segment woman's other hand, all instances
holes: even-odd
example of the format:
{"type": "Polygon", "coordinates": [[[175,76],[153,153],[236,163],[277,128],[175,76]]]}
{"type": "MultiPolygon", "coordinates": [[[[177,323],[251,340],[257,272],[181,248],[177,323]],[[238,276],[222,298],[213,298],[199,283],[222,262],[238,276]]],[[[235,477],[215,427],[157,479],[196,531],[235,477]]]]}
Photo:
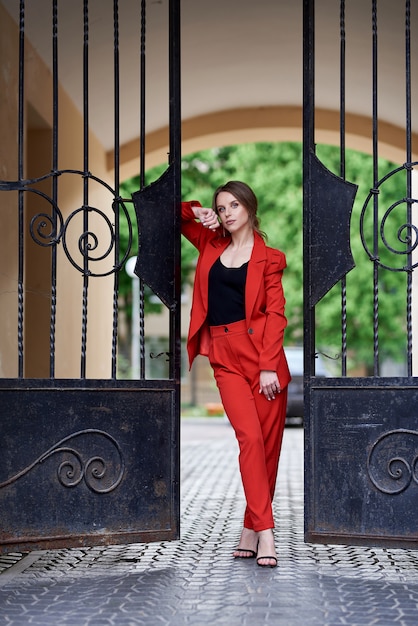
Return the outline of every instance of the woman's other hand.
{"type": "Polygon", "coordinates": [[[277,374],[275,371],[265,370],[261,370],[260,375],[260,384],[259,393],[263,393],[268,401],[270,401],[275,399],[276,394],[280,393],[281,389],[277,374]]]}

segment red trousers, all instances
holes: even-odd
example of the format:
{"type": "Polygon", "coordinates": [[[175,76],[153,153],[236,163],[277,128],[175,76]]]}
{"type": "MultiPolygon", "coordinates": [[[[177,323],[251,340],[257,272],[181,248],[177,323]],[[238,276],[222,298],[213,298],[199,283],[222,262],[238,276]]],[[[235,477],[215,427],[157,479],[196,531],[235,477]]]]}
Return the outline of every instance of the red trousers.
{"type": "Polygon", "coordinates": [[[258,531],[274,527],[272,504],[275,489],[279,458],[285,422],[287,399],[287,387],[271,401],[259,392],[259,382],[260,370],[257,350],[249,337],[245,321],[240,321],[224,326],[211,327],[211,342],[209,357],[225,411],[234,430],[239,444],[239,463],[243,486],[247,504],[244,517],[244,527],[258,531]]]}

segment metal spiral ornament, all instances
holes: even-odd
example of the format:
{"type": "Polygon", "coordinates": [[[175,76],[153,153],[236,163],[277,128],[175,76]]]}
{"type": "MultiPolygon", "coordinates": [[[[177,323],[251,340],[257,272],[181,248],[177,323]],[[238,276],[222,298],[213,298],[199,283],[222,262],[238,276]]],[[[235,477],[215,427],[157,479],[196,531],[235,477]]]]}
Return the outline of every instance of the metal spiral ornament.
{"type": "Polygon", "coordinates": [[[418,224],[414,223],[408,219],[401,218],[400,222],[395,229],[391,223],[389,227],[389,222],[397,219],[400,209],[406,206],[407,211],[412,215],[411,207],[418,203],[418,199],[410,197],[404,197],[397,200],[387,207],[378,222],[373,225],[373,231],[378,239],[378,244],[393,257],[393,263],[389,263],[387,254],[383,262],[380,254],[376,254],[374,245],[368,245],[366,233],[367,228],[365,223],[371,201],[379,194],[385,183],[393,176],[403,171],[410,172],[418,162],[406,163],[390,172],[379,181],[375,188],[371,189],[363,205],[360,218],[360,233],[363,246],[370,259],[379,266],[390,271],[402,272],[409,272],[418,266],[418,261],[412,262],[411,254],[418,248],[418,224]],[[390,241],[387,233],[396,232],[396,245],[390,241]],[[404,261],[401,266],[395,264],[395,260],[400,258],[404,261]]]}
{"type": "Polygon", "coordinates": [[[388,495],[396,495],[402,493],[412,484],[418,485],[418,431],[403,429],[398,429],[384,433],[372,444],[367,461],[367,470],[369,478],[378,491],[388,495]]]}
{"type": "Polygon", "coordinates": [[[125,462],[120,445],[113,436],[106,432],[96,429],[87,429],[70,434],[58,442],[41,455],[28,466],[0,484],[0,489],[4,489],[23,477],[39,465],[44,463],[54,455],[63,455],[67,456],[59,464],[57,468],[57,480],[63,487],[70,488],[77,487],[83,481],[90,490],[98,494],[108,493],[116,489],[121,482],[125,473],[125,462]],[[78,439],[84,437],[93,438],[96,448],[103,448],[103,455],[96,455],[83,454],[73,445],[67,445],[71,440],[78,439]],[[106,446],[105,442],[111,445],[106,446]],[[108,457],[104,456],[105,451],[108,457]]]}

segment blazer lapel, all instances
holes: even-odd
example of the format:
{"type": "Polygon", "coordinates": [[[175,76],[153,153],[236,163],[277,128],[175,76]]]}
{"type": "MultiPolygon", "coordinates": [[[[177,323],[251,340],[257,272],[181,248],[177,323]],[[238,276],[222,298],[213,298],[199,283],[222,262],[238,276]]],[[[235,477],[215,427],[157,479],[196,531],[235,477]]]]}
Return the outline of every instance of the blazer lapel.
{"type": "Polygon", "coordinates": [[[259,290],[263,283],[262,279],[265,267],[267,257],[266,252],[266,246],[261,236],[256,233],[254,235],[254,246],[248,267],[246,284],[245,303],[247,324],[250,321],[259,290]]]}

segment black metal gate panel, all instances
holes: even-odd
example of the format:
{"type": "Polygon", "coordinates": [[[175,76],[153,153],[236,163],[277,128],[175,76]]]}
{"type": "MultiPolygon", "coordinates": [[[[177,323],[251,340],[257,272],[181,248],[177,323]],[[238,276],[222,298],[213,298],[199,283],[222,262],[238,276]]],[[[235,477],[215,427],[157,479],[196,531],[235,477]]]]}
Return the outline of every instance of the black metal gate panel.
{"type": "Polygon", "coordinates": [[[411,71],[411,43],[417,32],[418,20],[417,7],[412,2],[382,3],[372,0],[362,3],[340,3],[334,32],[329,32],[330,39],[338,41],[340,78],[339,91],[340,124],[339,171],[331,172],[317,156],[315,110],[316,104],[315,41],[326,7],[324,1],[304,0],[304,209],[305,419],[305,539],[310,542],[406,546],[418,546],[418,519],[414,513],[418,495],[418,378],[413,375],[414,340],[413,276],[417,263],[416,197],[413,193],[413,176],[418,164],[412,157],[412,107],[416,76],[411,71]],[[373,164],[368,194],[358,199],[359,189],[346,178],[346,105],[353,83],[348,81],[349,50],[354,50],[345,24],[353,24],[352,9],[356,10],[362,33],[367,32],[369,56],[362,59],[370,68],[370,142],[373,164]],[[379,105],[381,68],[377,63],[386,40],[378,38],[386,11],[398,18],[390,23],[397,28],[400,63],[385,69],[385,80],[404,85],[398,99],[403,108],[404,160],[381,175],[379,169],[379,105]],[[361,298],[370,298],[369,343],[370,367],[361,374],[349,374],[350,339],[354,316],[348,278],[357,274],[356,260],[352,253],[354,238],[361,241],[361,252],[357,251],[357,260],[363,256],[369,261],[370,272],[362,285],[361,298]],[[338,361],[337,373],[327,379],[315,375],[318,329],[321,325],[321,304],[324,297],[336,299],[340,313],[341,343],[338,355],[330,355],[338,361]],[[395,303],[402,333],[403,373],[393,374],[382,367],[388,333],[383,323],[385,307],[395,303]],[[395,175],[402,180],[399,194],[384,200],[379,194],[395,175]],[[353,210],[356,194],[361,207],[353,222],[353,210]]]}
{"type": "Polygon", "coordinates": [[[118,386],[107,381],[88,381],[83,385],[38,386],[31,380],[21,387],[16,385],[14,389],[1,388],[2,439],[5,450],[2,462],[2,474],[8,478],[1,483],[1,540],[3,549],[12,546],[27,549],[37,546],[58,547],[172,539],[179,523],[176,517],[176,423],[174,419],[175,392],[170,384],[118,386]]]}
{"type": "Polygon", "coordinates": [[[309,541],[333,543],[367,543],[373,545],[390,545],[413,547],[417,545],[417,521],[411,512],[415,509],[418,485],[417,463],[418,435],[416,427],[416,407],[418,388],[416,380],[370,379],[349,378],[328,387],[323,380],[316,384],[312,383],[311,410],[316,422],[311,454],[315,477],[309,480],[311,490],[310,499],[313,507],[310,511],[314,521],[309,529],[309,541]]]}
{"type": "Polygon", "coordinates": [[[3,161],[0,185],[0,217],[4,242],[2,262],[0,417],[0,551],[8,551],[176,539],[179,535],[180,300],[180,234],[178,212],[180,197],[180,1],[157,6],[144,0],[126,3],[110,0],[43,1],[33,2],[9,2],[7,58],[2,59],[9,74],[8,107],[3,107],[0,125],[9,151],[3,161]],[[146,80],[149,3],[166,28],[167,106],[170,150],[166,173],[150,185],[145,187],[146,80]],[[137,102],[139,189],[132,197],[121,197],[121,142],[124,102],[130,98],[137,102]],[[144,306],[148,288],[159,298],[162,309],[168,309],[163,352],[154,356],[167,361],[164,374],[156,377],[147,372],[150,349],[144,323],[144,306]],[[129,257],[135,262],[129,274],[138,287],[139,300],[132,302],[132,330],[138,337],[138,373],[128,374],[120,366],[120,336],[129,337],[126,307],[122,307],[121,280],[129,257]],[[109,92],[113,141],[111,149],[98,146],[91,121],[102,114],[97,94],[92,93],[90,77],[95,73],[103,75],[103,88],[109,92]],[[65,93],[62,84],[62,63],[68,40],[79,40],[78,53],[73,65],[80,80],[78,93],[65,93]],[[138,75],[131,82],[138,87],[138,95],[120,86],[127,57],[137,56],[138,75]],[[48,34],[47,49],[31,38],[36,29],[48,34]],[[133,47],[124,46],[123,37],[129,26],[133,47]],[[96,29],[106,30],[107,36],[99,38],[96,29]]]}

